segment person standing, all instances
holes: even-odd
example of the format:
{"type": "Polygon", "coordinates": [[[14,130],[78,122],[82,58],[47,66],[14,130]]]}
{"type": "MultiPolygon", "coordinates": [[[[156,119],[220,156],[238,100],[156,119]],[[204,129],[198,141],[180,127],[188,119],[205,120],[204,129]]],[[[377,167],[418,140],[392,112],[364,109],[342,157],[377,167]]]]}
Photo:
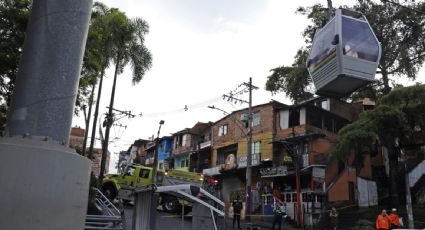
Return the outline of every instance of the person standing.
{"type": "Polygon", "coordinates": [[[382,210],[381,214],[379,214],[377,219],[376,222],[376,229],[379,230],[386,230],[390,229],[390,220],[385,209],[383,210],[382,210]]]}
{"type": "Polygon", "coordinates": [[[272,193],[273,197],[279,201],[280,202],[282,202],[282,194],[279,187],[278,186],[274,186],[272,193]]]}
{"type": "Polygon", "coordinates": [[[285,208],[283,204],[276,201],[274,204],[274,216],[272,224],[272,226],[271,230],[273,230],[275,229],[275,225],[278,224],[279,230],[281,230],[282,218],[282,217],[286,217],[286,212],[285,208]]]}
{"type": "Polygon", "coordinates": [[[242,203],[239,196],[237,196],[235,200],[232,202],[233,212],[233,229],[235,226],[235,221],[237,221],[238,230],[239,229],[241,229],[240,224],[240,218],[242,207],[242,203]]]}
{"type": "Polygon", "coordinates": [[[401,227],[400,219],[398,215],[397,214],[397,209],[393,208],[391,211],[391,214],[389,215],[390,225],[390,229],[397,229],[401,227]]]}
{"type": "Polygon", "coordinates": [[[332,207],[332,208],[329,215],[330,221],[330,229],[332,230],[336,230],[337,228],[337,224],[338,214],[335,207],[332,207]]]}

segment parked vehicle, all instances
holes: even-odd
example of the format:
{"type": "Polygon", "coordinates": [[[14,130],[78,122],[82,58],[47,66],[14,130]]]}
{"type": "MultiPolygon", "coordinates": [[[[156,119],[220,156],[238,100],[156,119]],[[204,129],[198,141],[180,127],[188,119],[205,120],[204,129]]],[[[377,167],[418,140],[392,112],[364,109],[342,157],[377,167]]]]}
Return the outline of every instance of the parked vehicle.
{"type": "MultiPolygon", "coordinates": [[[[106,175],[101,187],[102,193],[111,200],[117,198],[121,199],[126,203],[127,203],[133,200],[133,190],[139,187],[151,185],[153,180],[153,168],[134,164],[127,167],[122,174],[110,174],[106,175]]],[[[157,170],[157,180],[158,184],[156,186],[170,185],[189,184],[202,187],[204,178],[204,177],[201,173],[188,172],[177,170],[157,170]]],[[[176,213],[180,212],[183,204],[185,205],[185,213],[190,212],[191,210],[191,204],[187,201],[179,198],[171,194],[165,193],[160,193],[159,206],[160,204],[165,211],[176,213]]]]}

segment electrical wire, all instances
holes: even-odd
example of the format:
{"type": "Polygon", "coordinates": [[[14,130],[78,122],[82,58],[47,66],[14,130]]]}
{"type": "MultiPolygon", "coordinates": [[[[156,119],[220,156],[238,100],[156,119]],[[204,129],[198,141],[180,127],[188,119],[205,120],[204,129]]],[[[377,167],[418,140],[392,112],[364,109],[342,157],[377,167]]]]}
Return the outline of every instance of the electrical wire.
{"type": "Polygon", "coordinates": [[[418,13],[423,14],[425,15],[425,12],[420,10],[416,9],[403,5],[399,3],[388,0],[381,0],[384,2],[393,4],[409,10],[414,11],[418,13]]]}

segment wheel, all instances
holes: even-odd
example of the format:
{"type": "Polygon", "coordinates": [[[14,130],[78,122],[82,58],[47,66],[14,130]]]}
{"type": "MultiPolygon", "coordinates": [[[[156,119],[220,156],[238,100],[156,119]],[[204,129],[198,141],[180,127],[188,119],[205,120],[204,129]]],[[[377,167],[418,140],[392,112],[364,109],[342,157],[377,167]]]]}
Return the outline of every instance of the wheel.
{"type": "Polygon", "coordinates": [[[164,211],[175,213],[179,211],[179,209],[180,205],[177,199],[175,198],[168,197],[164,197],[164,202],[163,200],[162,207],[164,211]]]}
{"type": "Polygon", "coordinates": [[[117,191],[115,187],[111,184],[107,184],[103,185],[101,190],[104,195],[112,202],[116,197],[117,195],[117,191]]]}

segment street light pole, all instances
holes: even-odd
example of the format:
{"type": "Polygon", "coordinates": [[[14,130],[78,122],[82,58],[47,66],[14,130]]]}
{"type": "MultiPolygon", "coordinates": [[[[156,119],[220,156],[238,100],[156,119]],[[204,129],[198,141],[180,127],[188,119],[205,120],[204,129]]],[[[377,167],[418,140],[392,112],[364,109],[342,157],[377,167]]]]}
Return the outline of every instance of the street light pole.
{"type": "Polygon", "coordinates": [[[157,137],[155,141],[154,157],[153,170],[152,169],[153,175],[153,184],[156,185],[157,183],[157,176],[158,158],[158,152],[159,136],[161,128],[161,127],[164,123],[164,120],[161,120],[159,123],[159,129],[158,127],[157,137]]]}

